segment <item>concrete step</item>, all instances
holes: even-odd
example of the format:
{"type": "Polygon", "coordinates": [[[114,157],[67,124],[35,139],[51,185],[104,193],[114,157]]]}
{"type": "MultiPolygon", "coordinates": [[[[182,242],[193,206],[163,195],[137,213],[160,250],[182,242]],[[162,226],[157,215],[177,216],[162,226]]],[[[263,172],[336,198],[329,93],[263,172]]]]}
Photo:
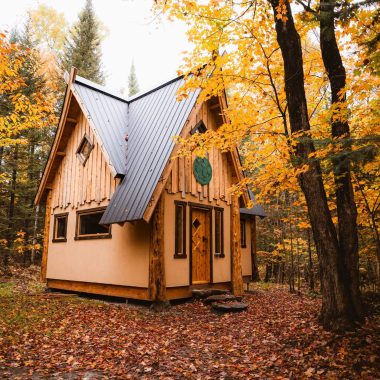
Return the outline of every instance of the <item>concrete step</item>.
{"type": "Polygon", "coordinates": [[[206,298],[205,298],[203,302],[206,304],[210,304],[214,302],[236,301],[241,301],[242,297],[235,297],[234,295],[230,294],[220,294],[216,295],[212,295],[206,298]]]}
{"type": "Polygon", "coordinates": [[[248,304],[241,302],[235,301],[231,301],[233,302],[216,302],[212,303],[212,308],[217,311],[225,313],[226,312],[238,312],[246,310],[248,308],[248,304]]]}

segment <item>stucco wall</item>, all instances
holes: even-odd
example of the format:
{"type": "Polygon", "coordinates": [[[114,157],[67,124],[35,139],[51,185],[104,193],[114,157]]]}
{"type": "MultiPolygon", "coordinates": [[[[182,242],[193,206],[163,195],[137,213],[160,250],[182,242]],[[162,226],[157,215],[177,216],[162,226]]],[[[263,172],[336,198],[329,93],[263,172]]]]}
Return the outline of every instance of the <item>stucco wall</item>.
{"type": "MultiPolygon", "coordinates": [[[[149,225],[144,222],[126,223],[122,226],[116,224],[112,226],[112,239],[74,240],[76,221],[76,210],[70,207],[64,209],[56,208],[53,213],[69,212],[67,234],[67,242],[52,242],[54,221],[54,213],[51,217],[50,236],[47,267],[47,278],[98,283],[131,286],[148,287],[149,256],[150,232],[149,225]]],[[[78,210],[99,207],[99,203],[94,203],[79,207],[78,210]]]]}

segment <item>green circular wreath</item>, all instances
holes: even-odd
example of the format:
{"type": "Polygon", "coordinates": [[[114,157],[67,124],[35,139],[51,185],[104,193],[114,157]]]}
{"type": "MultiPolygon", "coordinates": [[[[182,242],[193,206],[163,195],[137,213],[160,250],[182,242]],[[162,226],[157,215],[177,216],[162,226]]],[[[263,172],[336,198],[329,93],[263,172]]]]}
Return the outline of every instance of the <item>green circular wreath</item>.
{"type": "Polygon", "coordinates": [[[210,163],[208,159],[204,158],[196,157],[194,161],[193,168],[194,175],[198,183],[202,185],[207,185],[210,181],[212,177],[212,168],[210,163]]]}

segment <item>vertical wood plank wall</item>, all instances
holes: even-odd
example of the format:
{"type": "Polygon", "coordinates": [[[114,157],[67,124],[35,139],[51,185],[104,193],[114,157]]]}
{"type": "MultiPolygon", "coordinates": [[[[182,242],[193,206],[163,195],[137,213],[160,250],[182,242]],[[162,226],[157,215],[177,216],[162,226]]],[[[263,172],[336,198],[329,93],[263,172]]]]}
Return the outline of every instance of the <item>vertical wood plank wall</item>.
{"type": "Polygon", "coordinates": [[[114,192],[117,184],[118,179],[114,178],[108,166],[86,118],[81,114],[78,118],[78,122],[74,130],[67,143],[64,156],[54,179],[52,194],[52,210],[58,207],[64,209],[70,207],[74,209],[87,203],[96,202],[99,204],[105,200],[109,200],[114,192]],[[94,145],[87,162],[83,165],[76,155],[77,150],[82,140],[85,135],[89,138],[91,143],[94,145]]]}
{"type": "MultiPolygon", "coordinates": [[[[201,201],[207,201],[211,202],[215,201],[219,205],[221,201],[231,205],[231,196],[228,190],[233,184],[235,175],[232,162],[227,153],[223,153],[214,147],[208,151],[207,156],[212,167],[213,173],[212,178],[209,184],[203,186],[197,182],[193,173],[193,164],[196,156],[193,153],[191,157],[178,157],[173,160],[173,165],[166,186],[166,191],[170,194],[175,194],[179,192],[182,194],[182,198],[186,198],[186,194],[190,194],[197,197],[201,201]]],[[[196,117],[195,124],[202,120],[208,129],[215,130],[217,126],[217,122],[215,114],[221,110],[212,111],[206,101],[202,106],[196,117]]]]}

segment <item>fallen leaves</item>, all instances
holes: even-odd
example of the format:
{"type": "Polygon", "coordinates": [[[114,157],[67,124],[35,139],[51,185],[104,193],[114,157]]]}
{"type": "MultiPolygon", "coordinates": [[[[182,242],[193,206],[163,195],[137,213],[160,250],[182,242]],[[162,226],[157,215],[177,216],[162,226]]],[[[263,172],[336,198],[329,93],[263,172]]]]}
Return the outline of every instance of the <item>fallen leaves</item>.
{"type": "Polygon", "coordinates": [[[0,298],[0,377],[30,378],[32,372],[38,378],[71,374],[80,378],[89,373],[92,378],[135,378],[256,379],[286,379],[290,378],[317,379],[335,378],[376,379],[378,372],[378,317],[368,321],[359,331],[338,335],[323,331],[316,320],[320,300],[288,294],[285,290],[272,289],[268,291],[257,291],[244,297],[249,306],[248,311],[236,314],[221,315],[212,312],[210,307],[198,301],[179,304],[162,313],[154,313],[145,307],[128,304],[102,303],[75,297],[61,297],[31,296],[20,293],[0,298]]]}

